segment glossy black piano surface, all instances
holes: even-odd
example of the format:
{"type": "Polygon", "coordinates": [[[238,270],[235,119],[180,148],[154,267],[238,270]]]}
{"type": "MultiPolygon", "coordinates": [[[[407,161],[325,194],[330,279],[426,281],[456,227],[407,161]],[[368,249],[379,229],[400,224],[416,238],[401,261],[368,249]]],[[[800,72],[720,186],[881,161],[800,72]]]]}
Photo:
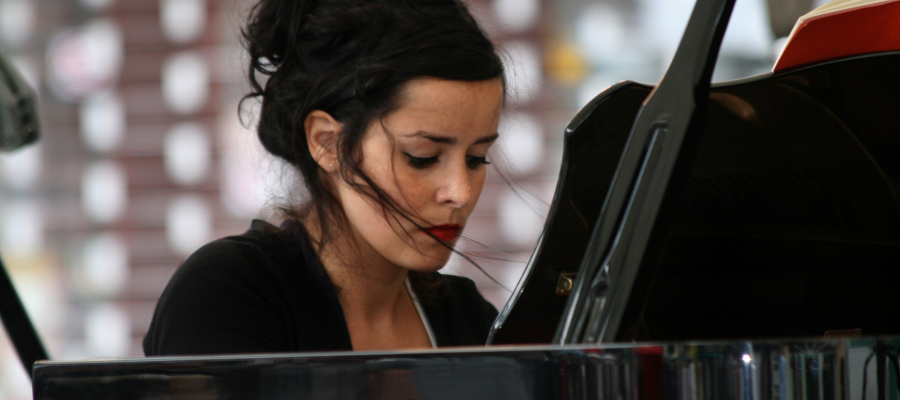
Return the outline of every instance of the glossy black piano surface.
{"type": "Polygon", "coordinates": [[[738,342],[545,347],[468,348],[456,350],[420,352],[267,355],[189,358],[159,358],[37,363],[34,374],[34,400],[165,399],[249,399],[270,400],[293,399],[631,399],[686,399],[783,400],[882,399],[898,397],[897,356],[900,338],[738,342]]]}
{"type": "MultiPolygon", "coordinates": [[[[892,317],[900,304],[900,192],[900,99],[900,53],[882,53],[825,63],[800,69],[714,85],[709,93],[709,120],[661,248],[658,262],[645,271],[643,289],[632,294],[618,340],[680,340],[820,336],[829,330],[861,329],[864,335],[900,334],[900,320],[892,317]]],[[[521,284],[517,308],[508,309],[505,324],[516,327],[496,334],[495,343],[550,343],[555,324],[540,322],[560,319],[566,298],[555,293],[559,273],[576,273],[616,166],[614,160],[627,141],[627,128],[653,87],[625,82],[602,94],[571,123],[567,138],[567,159],[547,228],[531,262],[540,271],[521,284]]]]}

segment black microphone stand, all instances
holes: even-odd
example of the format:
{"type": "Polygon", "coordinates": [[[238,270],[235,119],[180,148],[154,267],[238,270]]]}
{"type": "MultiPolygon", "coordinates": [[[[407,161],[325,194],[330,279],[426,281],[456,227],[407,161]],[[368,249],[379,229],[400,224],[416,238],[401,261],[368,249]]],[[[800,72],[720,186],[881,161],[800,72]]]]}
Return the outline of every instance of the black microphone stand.
{"type": "MultiPolygon", "coordinates": [[[[0,55],[0,150],[11,151],[38,140],[39,128],[34,93],[10,64],[0,55]]],[[[0,260],[0,317],[15,349],[30,378],[35,361],[49,358],[45,349],[17,293],[4,264],[0,260]]]]}

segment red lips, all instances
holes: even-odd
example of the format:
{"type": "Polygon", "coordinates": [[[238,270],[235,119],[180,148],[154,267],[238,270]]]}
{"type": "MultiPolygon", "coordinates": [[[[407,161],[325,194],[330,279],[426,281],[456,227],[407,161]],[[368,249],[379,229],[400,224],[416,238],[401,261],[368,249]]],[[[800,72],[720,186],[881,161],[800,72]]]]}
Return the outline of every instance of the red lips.
{"type": "Polygon", "coordinates": [[[457,237],[458,237],[461,230],[461,225],[457,224],[446,224],[423,229],[438,239],[442,241],[451,241],[457,237]]]}

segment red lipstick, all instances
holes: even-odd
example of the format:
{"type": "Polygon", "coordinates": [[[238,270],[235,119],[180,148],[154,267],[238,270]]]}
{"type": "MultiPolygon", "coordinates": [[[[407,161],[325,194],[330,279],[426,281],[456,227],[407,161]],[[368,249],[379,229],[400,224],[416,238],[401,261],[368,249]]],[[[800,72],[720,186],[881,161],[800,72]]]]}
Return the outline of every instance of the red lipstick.
{"type": "Polygon", "coordinates": [[[423,229],[438,239],[442,241],[451,241],[457,237],[458,237],[461,230],[461,225],[457,224],[444,224],[446,225],[441,225],[423,229]]]}

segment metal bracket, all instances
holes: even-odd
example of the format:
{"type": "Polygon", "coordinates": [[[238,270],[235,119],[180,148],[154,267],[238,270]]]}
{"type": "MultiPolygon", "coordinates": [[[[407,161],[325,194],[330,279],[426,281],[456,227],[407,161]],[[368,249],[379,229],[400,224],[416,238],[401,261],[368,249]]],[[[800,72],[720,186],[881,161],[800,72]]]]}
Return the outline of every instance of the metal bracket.
{"type": "Polygon", "coordinates": [[[577,274],[575,273],[560,273],[557,281],[556,290],[556,294],[562,296],[566,296],[570,293],[574,286],[574,280],[577,274]]]}

